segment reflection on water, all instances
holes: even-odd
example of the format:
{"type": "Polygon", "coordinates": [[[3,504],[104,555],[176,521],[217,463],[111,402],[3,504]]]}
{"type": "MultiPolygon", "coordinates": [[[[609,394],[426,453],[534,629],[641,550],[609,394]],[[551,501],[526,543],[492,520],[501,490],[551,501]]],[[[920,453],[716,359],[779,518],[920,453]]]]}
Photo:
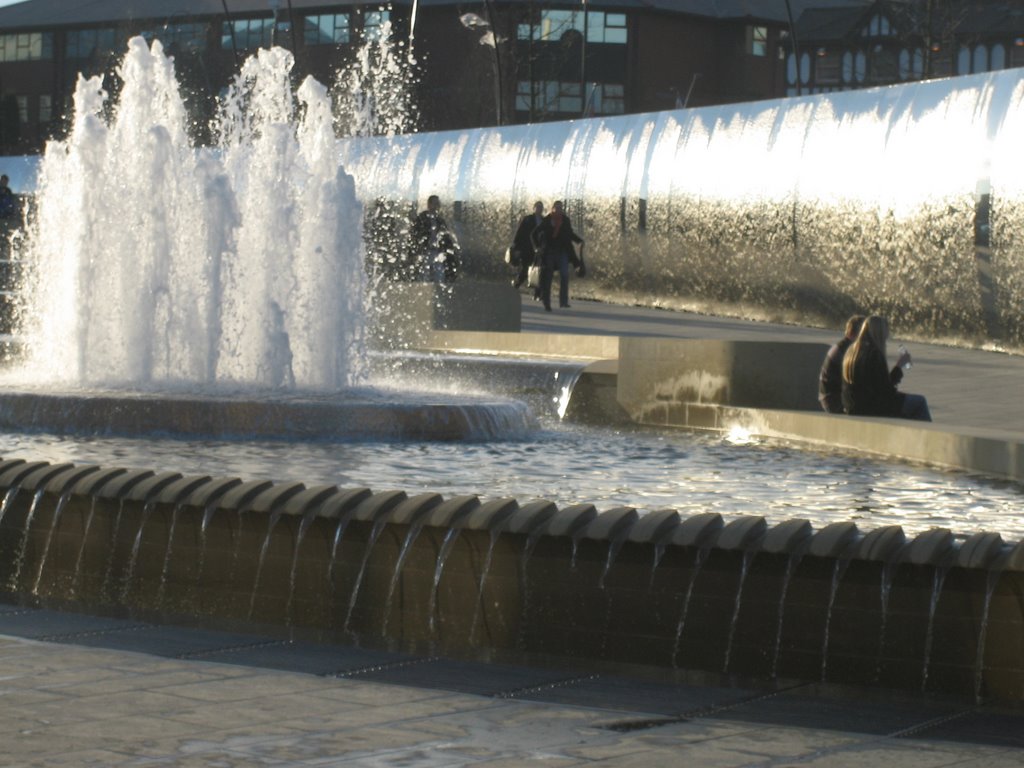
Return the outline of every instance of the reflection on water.
{"type": "Polygon", "coordinates": [[[436,491],[448,496],[476,493],[484,498],[550,499],[560,506],[589,501],[602,510],[621,505],[645,511],[668,507],[687,515],[712,511],[731,519],[743,515],[765,515],[773,524],[792,517],[809,519],[817,529],[830,522],[853,520],[864,530],[898,523],[910,534],[945,526],[962,535],[984,530],[998,532],[1007,540],[1024,539],[1021,487],[1016,484],[844,455],[756,443],[734,444],[718,436],[671,432],[614,432],[589,428],[554,426],[521,441],[464,443],[330,443],[187,441],[115,438],[61,438],[48,435],[0,434],[0,453],[3,457],[145,468],[189,474],[232,475],[247,479],[298,480],[308,484],[365,485],[375,490],[436,491]]]}

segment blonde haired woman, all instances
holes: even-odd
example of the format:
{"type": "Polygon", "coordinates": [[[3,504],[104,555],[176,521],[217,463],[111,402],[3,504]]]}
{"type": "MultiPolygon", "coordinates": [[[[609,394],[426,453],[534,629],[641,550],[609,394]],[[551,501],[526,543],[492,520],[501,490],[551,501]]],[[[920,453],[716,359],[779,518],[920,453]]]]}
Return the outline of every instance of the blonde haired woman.
{"type": "Polygon", "coordinates": [[[886,364],[886,343],[888,336],[888,323],[883,317],[872,315],[865,319],[857,336],[844,355],[842,395],[843,407],[846,413],[853,415],[900,417],[904,418],[931,421],[930,411],[924,396],[898,392],[896,386],[903,377],[902,365],[909,361],[909,353],[904,352],[891,371],[886,364]]]}

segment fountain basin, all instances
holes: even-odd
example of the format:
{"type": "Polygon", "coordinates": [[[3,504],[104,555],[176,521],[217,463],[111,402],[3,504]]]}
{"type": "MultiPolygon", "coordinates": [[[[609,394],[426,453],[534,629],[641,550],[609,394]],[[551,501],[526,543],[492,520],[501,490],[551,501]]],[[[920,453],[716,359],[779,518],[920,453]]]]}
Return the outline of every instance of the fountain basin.
{"type": "Polygon", "coordinates": [[[829,525],[815,531],[808,522],[793,520],[769,526],[763,517],[681,516],[671,509],[640,515],[630,507],[598,512],[588,503],[557,508],[552,502],[460,497],[260,481],[9,460],[0,463],[0,488],[5,494],[0,522],[0,583],[10,600],[64,609],[218,626],[247,627],[330,641],[478,658],[558,658],[577,667],[630,664],[747,678],[842,682],[1017,701],[1024,699],[1024,664],[1017,650],[1024,639],[1024,547],[983,532],[963,539],[939,528],[908,538],[897,525],[862,533],[852,522],[829,525]]]}
{"type": "Polygon", "coordinates": [[[215,435],[224,438],[275,438],[310,440],[472,440],[499,436],[518,437],[536,428],[536,419],[525,404],[509,399],[421,394],[412,397],[387,390],[355,389],[331,394],[291,394],[273,391],[219,396],[158,393],[89,391],[62,393],[4,391],[0,396],[0,429],[20,431],[31,430],[88,435],[95,434],[197,436],[215,435]]]}

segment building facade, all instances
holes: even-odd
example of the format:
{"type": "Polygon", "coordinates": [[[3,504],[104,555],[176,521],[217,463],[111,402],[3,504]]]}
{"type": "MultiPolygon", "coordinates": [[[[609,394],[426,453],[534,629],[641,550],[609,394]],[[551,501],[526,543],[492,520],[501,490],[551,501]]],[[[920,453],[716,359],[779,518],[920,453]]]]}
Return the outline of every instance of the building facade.
{"type": "Polygon", "coordinates": [[[801,14],[792,35],[783,40],[786,52],[785,95],[821,93],[910,82],[916,80],[981,73],[1024,66],[1024,4],[1016,0],[876,0],[858,7],[810,8],[801,14]]]}
{"type": "Polygon", "coordinates": [[[620,0],[616,3],[509,0],[457,3],[446,0],[393,0],[384,5],[318,0],[29,0],[0,9],[0,154],[38,152],[47,139],[64,133],[78,76],[104,73],[107,90],[117,92],[116,65],[131,35],[160,40],[173,57],[199,142],[207,139],[214,98],[225,90],[243,59],[262,46],[281,45],[294,52],[296,83],[308,74],[328,83],[359,46],[384,34],[406,43],[413,23],[412,52],[418,74],[415,96],[421,130],[438,130],[636,112],[773,97],[784,93],[783,68],[777,53],[787,22],[774,2],[705,3],[700,0],[620,0]]]}
{"type": "Polygon", "coordinates": [[[130,36],[158,39],[172,55],[198,142],[208,141],[215,99],[226,90],[245,58],[260,48],[278,44],[294,52],[296,84],[308,74],[328,84],[364,44],[388,37],[415,61],[416,129],[443,130],[712,105],[896,83],[914,79],[992,70],[1024,64],[1024,20],[1019,2],[855,0],[629,0],[562,2],[534,0],[486,0],[464,3],[441,0],[391,0],[382,5],[349,0],[26,0],[0,9],[0,154],[30,154],[65,132],[78,75],[104,74],[106,90],[117,93],[116,65],[130,36]]]}

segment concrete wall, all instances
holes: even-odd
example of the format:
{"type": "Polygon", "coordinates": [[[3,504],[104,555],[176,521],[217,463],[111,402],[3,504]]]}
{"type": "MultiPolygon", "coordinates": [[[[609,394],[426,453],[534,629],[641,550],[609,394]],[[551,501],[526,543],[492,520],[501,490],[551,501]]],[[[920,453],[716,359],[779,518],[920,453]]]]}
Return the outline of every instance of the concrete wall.
{"type": "Polygon", "coordinates": [[[672,410],[689,403],[792,409],[817,409],[817,373],[828,346],[816,344],[688,340],[626,337],[621,339],[618,370],[618,401],[636,422],[647,423],[651,411],[672,410]]]}

